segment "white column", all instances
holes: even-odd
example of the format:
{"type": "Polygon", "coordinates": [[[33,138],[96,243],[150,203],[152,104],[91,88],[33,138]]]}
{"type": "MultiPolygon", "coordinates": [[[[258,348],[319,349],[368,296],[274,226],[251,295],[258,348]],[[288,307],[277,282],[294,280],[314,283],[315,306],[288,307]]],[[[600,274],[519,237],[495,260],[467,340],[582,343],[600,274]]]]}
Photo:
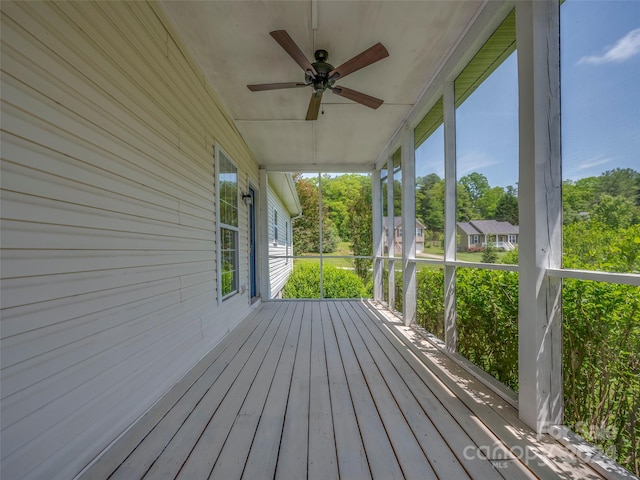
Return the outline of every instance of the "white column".
{"type": "Polygon", "coordinates": [[[259,266],[259,276],[261,299],[266,300],[271,298],[271,294],[269,276],[269,254],[268,231],[268,201],[267,197],[268,185],[268,178],[267,169],[259,169],[259,211],[257,212],[259,216],[258,244],[259,266]]]}
{"type": "Polygon", "coordinates": [[[444,144],[445,164],[445,229],[444,233],[445,251],[444,284],[445,305],[444,320],[445,344],[447,349],[453,352],[457,350],[457,328],[456,319],[457,315],[455,290],[456,282],[456,267],[445,263],[449,261],[456,261],[456,205],[457,201],[456,194],[457,184],[456,161],[456,142],[455,99],[454,82],[448,82],[444,84],[443,99],[444,144]]]}
{"type": "Polygon", "coordinates": [[[381,178],[380,170],[374,170],[372,173],[372,201],[373,243],[373,293],[374,300],[379,301],[383,298],[383,261],[381,258],[383,254],[382,205],[381,178]]]}
{"type": "Polygon", "coordinates": [[[323,263],[323,209],[322,186],[322,174],[318,172],[318,198],[319,220],[319,268],[320,275],[319,282],[320,298],[324,298],[324,291],[323,284],[324,286],[323,263]]]}
{"type": "Polygon", "coordinates": [[[402,226],[403,230],[402,245],[403,299],[403,317],[405,325],[410,325],[416,321],[416,265],[415,261],[416,247],[416,219],[415,196],[415,149],[414,130],[405,126],[402,136],[401,157],[402,185],[402,226]]]}
{"type": "Polygon", "coordinates": [[[387,215],[388,255],[389,259],[388,282],[388,302],[389,308],[395,308],[395,265],[393,259],[395,255],[394,226],[394,174],[393,155],[390,155],[388,160],[387,167],[388,172],[387,177],[387,215]]]}
{"type": "Polygon", "coordinates": [[[559,32],[559,2],[552,0],[516,1],[516,30],[518,51],[519,111],[519,204],[520,231],[519,254],[519,417],[538,432],[545,432],[549,426],[562,423],[562,380],[561,281],[546,275],[547,268],[561,268],[561,229],[562,225],[561,198],[559,32]]]}

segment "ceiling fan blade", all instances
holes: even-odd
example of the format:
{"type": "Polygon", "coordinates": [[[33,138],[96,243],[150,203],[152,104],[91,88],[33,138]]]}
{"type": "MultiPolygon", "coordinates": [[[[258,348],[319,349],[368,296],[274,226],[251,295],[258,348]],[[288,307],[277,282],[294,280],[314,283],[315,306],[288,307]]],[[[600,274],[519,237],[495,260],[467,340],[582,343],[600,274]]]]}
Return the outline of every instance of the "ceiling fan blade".
{"type": "Polygon", "coordinates": [[[255,92],[260,91],[294,88],[303,87],[308,86],[304,83],[294,82],[290,82],[286,83],[274,83],[268,84],[246,85],[250,90],[255,92]]]}
{"type": "Polygon", "coordinates": [[[377,109],[379,107],[383,104],[383,100],[376,98],[354,90],[343,87],[336,87],[331,91],[336,94],[351,100],[364,105],[373,109],[377,109]]]}
{"type": "Polygon", "coordinates": [[[380,43],[378,43],[354,57],[333,70],[329,74],[329,78],[337,74],[338,74],[336,78],[343,78],[347,75],[389,56],[389,54],[385,47],[380,43]]]}
{"type": "Polygon", "coordinates": [[[314,92],[311,97],[306,117],[306,121],[313,120],[317,120],[322,98],[322,93],[316,93],[314,92]]]}
{"type": "Polygon", "coordinates": [[[314,76],[318,74],[315,69],[311,64],[294,41],[285,30],[270,31],[270,34],[292,58],[301,66],[304,71],[310,70],[314,76]]]}

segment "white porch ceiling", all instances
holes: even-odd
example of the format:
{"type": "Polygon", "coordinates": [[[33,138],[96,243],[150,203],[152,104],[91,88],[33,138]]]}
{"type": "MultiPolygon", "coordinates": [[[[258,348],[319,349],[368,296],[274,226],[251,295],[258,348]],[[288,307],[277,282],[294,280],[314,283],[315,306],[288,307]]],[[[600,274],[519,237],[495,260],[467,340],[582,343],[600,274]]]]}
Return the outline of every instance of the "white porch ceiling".
{"type": "Polygon", "coordinates": [[[267,168],[277,165],[309,166],[309,171],[338,169],[347,164],[369,169],[376,160],[483,4],[481,0],[434,0],[334,1],[326,0],[272,1],[166,1],[162,4],[197,61],[227,106],[245,140],[261,165],[267,168]],[[328,92],[323,95],[324,114],[315,121],[304,121],[312,89],[306,88],[258,92],[248,91],[247,84],[304,81],[304,72],[270,36],[269,31],[285,29],[312,63],[314,50],[322,48],[329,52],[329,61],[336,67],[379,41],[389,50],[389,57],[352,74],[337,84],[383,99],[385,103],[376,111],[328,92]]]}

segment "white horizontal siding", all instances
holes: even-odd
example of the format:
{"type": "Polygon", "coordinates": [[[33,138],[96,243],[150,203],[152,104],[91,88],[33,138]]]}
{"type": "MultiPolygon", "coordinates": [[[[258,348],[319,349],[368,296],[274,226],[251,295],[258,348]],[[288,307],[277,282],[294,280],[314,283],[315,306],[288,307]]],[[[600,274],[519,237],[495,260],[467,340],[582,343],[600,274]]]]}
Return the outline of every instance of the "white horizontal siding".
{"type": "MultiPolygon", "coordinates": [[[[292,255],[292,241],[290,232],[286,233],[286,227],[291,225],[291,221],[289,213],[270,185],[267,193],[268,207],[268,229],[269,255],[280,256],[292,255]],[[275,239],[274,218],[274,211],[278,211],[278,240],[275,239]]],[[[270,290],[273,299],[278,296],[286,283],[293,268],[293,260],[281,258],[269,258],[269,268],[270,290]]]]}
{"type": "MultiPolygon", "coordinates": [[[[72,478],[136,419],[249,312],[248,291],[217,305],[215,240],[214,143],[219,143],[239,167],[239,189],[246,192],[249,181],[258,184],[258,165],[198,67],[193,63],[159,5],[139,2],[69,2],[53,3],[2,2],[2,71],[1,352],[2,478],[72,478]]],[[[241,204],[239,221],[240,285],[248,285],[248,210],[241,204]]]]}

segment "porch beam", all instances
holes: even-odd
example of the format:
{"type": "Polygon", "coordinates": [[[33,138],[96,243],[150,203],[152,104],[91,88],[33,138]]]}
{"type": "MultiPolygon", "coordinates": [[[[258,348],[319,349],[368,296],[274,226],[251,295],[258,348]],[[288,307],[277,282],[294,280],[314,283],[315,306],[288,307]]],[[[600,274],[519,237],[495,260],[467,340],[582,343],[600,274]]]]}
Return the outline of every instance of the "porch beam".
{"type": "Polygon", "coordinates": [[[408,326],[416,322],[416,270],[417,266],[415,262],[416,250],[416,216],[415,193],[415,151],[414,130],[405,126],[402,137],[401,156],[402,194],[402,223],[403,227],[402,244],[403,302],[403,315],[404,323],[408,326]]]}
{"type": "Polygon", "coordinates": [[[390,154],[387,161],[387,232],[388,256],[389,260],[388,265],[388,305],[390,309],[395,309],[395,265],[393,259],[395,255],[394,226],[394,174],[393,155],[390,154]]]}
{"type": "Polygon", "coordinates": [[[383,299],[383,262],[382,258],[383,252],[382,206],[381,178],[381,174],[380,170],[373,170],[371,177],[372,185],[372,203],[373,257],[373,292],[374,300],[379,301],[383,299]]]}
{"type": "MultiPolygon", "coordinates": [[[[443,104],[445,181],[445,227],[444,234],[445,250],[444,254],[445,262],[454,262],[456,258],[456,192],[457,184],[456,161],[456,144],[455,99],[454,82],[445,82],[443,89],[443,104]]],[[[447,350],[453,352],[457,351],[457,317],[455,289],[456,285],[456,267],[452,265],[444,265],[444,300],[445,304],[444,321],[445,345],[447,350]]]]}
{"type": "Polygon", "coordinates": [[[561,238],[562,234],[560,130],[559,2],[552,0],[529,0],[516,3],[516,34],[518,53],[519,108],[519,214],[520,222],[519,265],[519,417],[537,432],[546,432],[549,426],[562,423],[562,382],[561,279],[547,275],[547,269],[561,268],[561,238]]]}
{"type": "Polygon", "coordinates": [[[270,276],[269,265],[268,223],[268,174],[266,169],[262,168],[259,171],[259,190],[258,195],[259,199],[258,204],[259,224],[258,251],[260,263],[259,273],[260,295],[263,300],[271,299],[271,293],[269,277],[270,276]]]}

